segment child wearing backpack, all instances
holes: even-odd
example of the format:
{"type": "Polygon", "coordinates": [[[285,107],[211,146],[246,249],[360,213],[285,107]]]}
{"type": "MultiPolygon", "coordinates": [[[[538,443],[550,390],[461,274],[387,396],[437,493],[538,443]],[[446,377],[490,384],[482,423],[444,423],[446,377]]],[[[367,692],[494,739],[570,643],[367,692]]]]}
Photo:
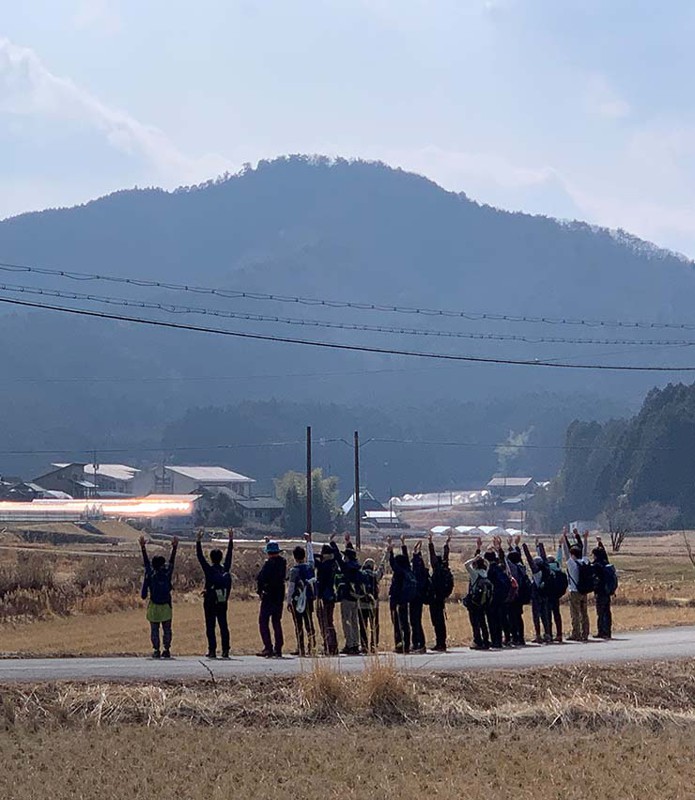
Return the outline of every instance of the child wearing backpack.
{"type": "Polygon", "coordinates": [[[583,539],[575,529],[575,542],[571,545],[566,530],[563,534],[562,541],[563,555],[567,562],[569,598],[572,631],[568,639],[572,641],[588,642],[590,627],[588,613],[588,594],[593,592],[593,571],[587,557],[588,543],[588,530],[584,534],[583,539]]]}
{"type": "MultiPolygon", "coordinates": [[[[387,543],[389,563],[393,574],[389,592],[389,603],[392,622],[394,630],[395,653],[410,654],[411,642],[411,632],[409,620],[409,604],[415,599],[417,592],[417,583],[412,571],[409,559],[406,551],[394,556],[392,539],[388,535],[387,543]]],[[[404,543],[401,548],[405,549],[404,543]]]]}
{"type": "Polygon", "coordinates": [[[477,650],[490,650],[489,634],[486,617],[486,609],[492,599],[493,589],[492,585],[488,578],[487,562],[480,554],[481,542],[479,538],[475,557],[465,562],[465,567],[469,577],[469,587],[467,595],[463,600],[463,605],[467,608],[473,635],[473,644],[470,649],[477,650]]]}
{"type": "MultiPolygon", "coordinates": [[[[411,628],[412,645],[411,652],[415,654],[426,654],[426,642],[422,619],[424,605],[429,604],[431,587],[431,578],[421,552],[422,541],[418,541],[413,548],[412,565],[412,571],[417,584],[416,596],[409,604],[409,616],[411,628]]],[[[403,539],[403,552],[407,554],[407,549],[403,539]]]]}
{"type": "Polygon", "coordinates": [[[304,539],[306,543],[305,547],[298,546],[294,548],[293,553],[295,563],[290,570],[289,574],[287,595],[288,599],[288,609],[293,619],[297,641],[297,649],[296,654],[300,656],[314,655],[316,650],[316,638],[314,622],[315,568],[315,563],[311,533],[304,533],[304,539]],[[305,630],[308,643],[308,651],[305,640],[305,630]]]}
{"type": "Polygon", "coordinates": [[[216,627],[219,626],[221,643],[221,654],[223,659],[229,659],[230,645],[230,637],[227,617],[228,613],[228,604],[232,583],[231,572],[233,552],[233,529],[229,528],[226,554],[223,561],[223,554],[221,550],[216,548],[210,551],[210,562],[205,558],[202,547],[203,529],[198,531],[196,539],[196,555],[204,574],[205,584],[203,592],[203,605],[208,646],[207,659],[215,659],[217,655],[217,648],[216,627]]]}
{"type": "Polygon", "coordinates": [[[148,556],[145,537],[141,536],[139,540],[142,554],[145,574],[141,592],[141,596],[143,600],[149,599],[147,610],[147,619],[150,624],[150,635],[153,652],[152,657],[156,659],[163,658],[167,659],[171,657],[172,625],[172,581],[178,544],[178,537],[172,539],[171,553],[168,564],[162,555],[153,556],[151,563],[148,556]],[[160,640],[160,625],[162,630],[162,640],[160,640]],[[163,642],[163,651],[159,648],[163,642]]]}
{"type": "Polygon", "coordinates": [[[452,594],[454,587],[453,575],[449,566],[450,545],[451,535],[447,536],[442,556],[437,556],[431,532],[428,539],[429,558],[432,571],[431,580],[431,590],[429,607],[430,617],[435,633],[435,644],[432,649],[436,652],[446,652],[447,646],[447,635],[445,605],[446,599],[452,594]]]}
{"type": "Polygon", "coordinates": [[[612,639],[612,621],[611,598],[617,589],[618,583],[617,573],[614,566],[609,563],[608,555],[600,537],[597,537],[597,547],[593,549],[592,554],[593,558],[592,565],[594,572],[594,592],[598,631],[597,638],[612,639]]]}
{"type": "Polygon", "coordinates": [[[364,560],[361,570],[361,587],[357,602],[358,606],[358,611],[361,649],[363,653],[374,653],[378,651],[380,631],[379,614],[379,599],[380,583],[384,573],[384,567],[387,553],[385,552],[378,567],[374,559],[368,558],[364,560]]]}
{"type": "Polygon", "coordinates": [[[548,565],[544,562],[540,555],[533,557],[525,541],[521,547],[532,575],[531,600],[532,617],[535,633],[534,644],[550,643],[552,639],[550,625],[550,618],[548,588],[550,578],[548,565]]]}

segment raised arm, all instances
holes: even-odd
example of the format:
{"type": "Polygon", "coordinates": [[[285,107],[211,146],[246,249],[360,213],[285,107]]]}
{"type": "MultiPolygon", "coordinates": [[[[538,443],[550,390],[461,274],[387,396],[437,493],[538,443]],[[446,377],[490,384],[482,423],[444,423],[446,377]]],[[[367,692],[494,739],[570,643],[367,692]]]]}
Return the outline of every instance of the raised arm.
{"type": "Polygon", "coordinates": [[[589,541],[589,531],[585,529],[583,536],[582,548],[582,552],[583,558],[588,558],[588,549],[589,549],[588,545],[589,541]]]}
{"type": "Polygon", "coordinates": [[[230,572],[232,567],[233,556],[234,542],[234,533],[233,528],[229,528],[228,535],[228,544],[224,562],[223,568],[225,572],[230,572]]]}
{"type": "Polygon", "coordinates": [[[448,534],[444,545],[443,552],[443,561],[448,564],[450,554],[450,550],[451,534],[448,534]]]}
{"type": "Polygon", "coordinates": [[[179,542],[178,537],[175,536],[172,540],[171,552],[168,566],[169,574],[172,575],[174,570],[177,551],[179,542]]]}
{"type": "Polygon", "coordinates": [[[436,562],[436,552],[433,541],[433,536],[431,532],[428,535],[428,550],[430,563],[430,567],[434,569],[436,562]]]}
{"type": "Polygon", "coordinates": [[[539,555],[542,559],[544,563],[547,563],[547,554],[543,543],[542,542],[538,542],[538,547],[537,545],[539,555]]]}
{"type": "Polygon", "coordinates": [[[568,537],[566,532],[563,532],[560,542],[564,559],[569,562],[570,552],[570,547],[568,537]]]}
{"type": "Polygon", "coordinates": [[[522,550],[525,557],[528,565],[532,572],[539,571],[534,563],[532,555],[526,542],[522,543],[522,550]]]}
{"type": "Polygon", "coordinates": [[[313,547],[312,537],[311,533],[304,533],[304,537],[306,544],[306,561],[309,566],[313,569],[315,568],[315,557],[313,547]]]}
{"type": "Polygon", "coordinates": [[[337,544],[335,543],[333,535],[331,537],[329,543],[339,568],[342,572],[343,569],[344,561],[337,544]]]}
{"type": "Polygon", "coordinates": [[[203,529],[198,529],[196,536],[196,554],[198,561],[204,572],[207,572],[209,565],[207,560],[204,555],[202,545],[202,539],[204,534],[203,529]]]}
{"type": "Polygon", "coordinates": [[[149,557],[146,548],[146,541],[144,535],[143,535],[139,537],[139,540],[145,571],[148,575],[151,571],[151,566],[149,557]]]}

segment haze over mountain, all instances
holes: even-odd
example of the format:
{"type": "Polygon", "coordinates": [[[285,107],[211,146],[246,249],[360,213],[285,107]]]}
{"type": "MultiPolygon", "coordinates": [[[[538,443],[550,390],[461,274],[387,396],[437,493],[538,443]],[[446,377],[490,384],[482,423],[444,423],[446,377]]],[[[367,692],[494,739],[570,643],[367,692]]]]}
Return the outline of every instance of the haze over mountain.
{"type": "MultiPolygon", "coordinates": [[[[208,184],[171,193],[156,189],[125,190],[79,207],[23,215],[0,223],[0,261],[252,292],[481,313],[581,320],[641,320],[660,324],[687,322],[695,293],[693,263],[627,235],[574,223],[499,211],[438,187],[429,180],[375,163],[296,157],[276,160],[208,184]]],[[[409,435],[417,439],[417,415],[411,409],[444,400],[448,403],[514,401],[517,408],[538,409],[537,394],[554,392],[566,421],[592,408],[598,418],[633,409],[644,390],[675,375],[571,371],[540,368],[461,364],[332,351],[152,329],[119,322],[89,320],[9,307],[0,309],[2,389],[0,449],[160,447],[163,428],[193,406],[218,407],[259,400],[328,402],[378,408],[385,414],[409,407],[409,435]]],[[[691,364],[691,347],[543,342],[537,338],[623,340],[695,340],[686,330],[570,325],[522,324],[513,321],[392,313],[244,299],[2,271],[1,283],[253,314],[465,334],[523,336],[532,341],[493,341],[303,327],[119,307],[80,299],[50,298],[0,291],[1,296],[245,331],[401,349],[491,357],[617,364],[691,364]]],[[[30,467],[40,459],[5,455],[0,471],[30,467]]],[[[464,424],[449,404],[444,427],[457,440],[464,424]]],[[[497,424],[499,442],[509,434],[503,414],[496,420],[491,406],[489,437],[497,424]]],[[[519,431],[528,429],[522,414],[514,419],[519,431]]],[[[542,420],[534,420],[535,436],[543,437],[542,420]]],[[[461,467],[461,482],[473,475],[461,467]]],[[[349,435],[350,415],[342,415],[349,435]]]]}

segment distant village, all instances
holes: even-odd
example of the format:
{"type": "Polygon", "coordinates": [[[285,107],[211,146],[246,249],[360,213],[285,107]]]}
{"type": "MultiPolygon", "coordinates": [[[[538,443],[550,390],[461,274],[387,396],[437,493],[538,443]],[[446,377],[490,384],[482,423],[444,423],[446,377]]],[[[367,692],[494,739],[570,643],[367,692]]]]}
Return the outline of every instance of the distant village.
{"type": "MultiPolygon", "coordinates": [[[[0,475],[0,524],[31,527],[41,523],[71,523],[92,531],[101,521],[116,520],[157,533],[190,533],[220,507],[231,510],[242,528],[257,534],[267,530],[278,531],[285,506],[276,496],[257,494],[255,479],[221,466],[200,465],[196,466],[161,465],[140,469],[124,464],[72,463],[52,463],[46,471],[30,480],[0,475]]],[[[360,527],[367,536],[390,530],[430,531],[436,535],[468,536],[523,533],[526,508],[533,495],[548,484],[529,477],[495,476],[479,489],[401,495],[381,501],[366,487],[360,489],[360,527]]],[[[342,503],[342,521],[348,531],[355,528],[355,492],[342,503]]]]}

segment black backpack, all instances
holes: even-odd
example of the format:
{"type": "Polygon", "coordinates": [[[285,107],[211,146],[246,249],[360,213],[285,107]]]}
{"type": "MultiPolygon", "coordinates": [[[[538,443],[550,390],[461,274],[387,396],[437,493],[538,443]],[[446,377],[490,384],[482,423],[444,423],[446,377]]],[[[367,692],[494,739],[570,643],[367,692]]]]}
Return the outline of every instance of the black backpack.
{"type": "Polygon", "coordinates": [[[548,597],[555,600],[559,600],[567,592],[568,586],[568,578],[566,573],[558,567],[554,569],[546,563],[542,568],[543,578],[541,590],[548,597]]]}
{"type": "Polygon", "coordinates": [[[594,590],[609,595],[614,595],[618,587],[618,576],[614,565],[610,564],[594,564],[594,590]]]}
{"type": "Polygon", "coordinates": [[[494,597],[503,603],[507,602],[512,593],[512,582],[509,576],[500,566],[495,564],[488,570],[488,575],[494,587],[494,597]]]}
{"type": "Polygon", "coordinates": [[[592,565],[584,561],[577,561],[578,571],[578,575],[576,589],[579,594],[586,595],[594,591],[594,574],[592,565]]]}
{"type": "Polygon", "coordinates": [[[171,577],[167,569],[154,570],[149,577],[149,581],[150,599],[152,603],[159,605],[171,604],[171,577]]]}
{"type": "Polygon", "coordinates": [[[454,588],[454,579],[452,571],[447,564],[441,563],[434,567],[432,574],[432,595],[435,600],[442,601],[446,600],[452,593],[454,588]]]}
{"type": "Polygon", "coordinates": [[[232,581],[231,574],[225,571],[221,565],[213,565],[211,572],[211,585],[208,591],[218,604],[222,604],[228,601],[231,590],[232,581]]]}
{"type": "Polygon", "coordinates": [[[494,594],[494,588],[493,584],[488,578],[478,577],[472,584],[467,595],[463,598],[462,602],[465,607],[469,609],[485,609],[491,604],[494,594]]]}

